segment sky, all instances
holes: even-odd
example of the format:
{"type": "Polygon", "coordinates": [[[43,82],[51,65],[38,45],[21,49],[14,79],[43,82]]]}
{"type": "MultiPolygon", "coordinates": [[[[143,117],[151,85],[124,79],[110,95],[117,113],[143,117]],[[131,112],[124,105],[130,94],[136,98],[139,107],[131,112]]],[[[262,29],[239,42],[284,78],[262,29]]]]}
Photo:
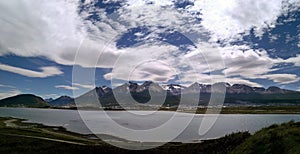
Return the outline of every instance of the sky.
{"type": "Polygon", "coordinates": [[[129,81],[141,83],[145,81],[153,81],[161,84],[176,83],[188,86],[195,82],[206,84],[211,84],[217,82],[227,82],[231,84],[244,84],[256,87],[262,87],[277,86],[282,88],[300,91],[300,0],[156,0],[101,0],[10,0],[0,2],[0,98],[12,96],[23,93],[29,93],[38,95],[44,98],[56,98],[62,95],[77,96],[98,86],[104,85],[114,87],[129,81]]]}

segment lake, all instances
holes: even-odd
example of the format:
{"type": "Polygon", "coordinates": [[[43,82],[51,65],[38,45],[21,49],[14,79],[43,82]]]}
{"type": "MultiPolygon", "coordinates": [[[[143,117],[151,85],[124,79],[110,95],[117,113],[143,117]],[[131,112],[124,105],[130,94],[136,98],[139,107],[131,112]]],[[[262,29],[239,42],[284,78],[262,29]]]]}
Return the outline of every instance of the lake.
{"type": "Polygon", "coordinates": [[[206,115],[200,114],[196,115],[187,113],[179,113],[164,111],[132,111],[128,112],[124,111],[84,111],[53,109],[14,108],[0,108],[0,117],[12,117],[26,119],[26,122],[39,123],[50,126],[64,126],[67,130],[83,134],[90,134],[93,132],[97,134],[106,134],[130,140],[140,141],[157,142],[167,141],[192,142],[198,140],[208,139],[221,137],[227,134],[239,131],[248,131],[252,133],[264,127],[277,123],[277,124],[293,120],[297,122],[300,121],[300,115],[284,114],[234,114],[212,115],[206,115]],[[199,135],[199,127],[204,118],[211,120],[213,125],[203,134],[199,135]],[[187,127],[182,125],[188,124],[187,127]],[[165,129],[158,129],[163,127],[165,129]],[[174,119],[174,114],[176,115],[174,119]],[[174,136],[167,135],[169,134],[174,136]]]}

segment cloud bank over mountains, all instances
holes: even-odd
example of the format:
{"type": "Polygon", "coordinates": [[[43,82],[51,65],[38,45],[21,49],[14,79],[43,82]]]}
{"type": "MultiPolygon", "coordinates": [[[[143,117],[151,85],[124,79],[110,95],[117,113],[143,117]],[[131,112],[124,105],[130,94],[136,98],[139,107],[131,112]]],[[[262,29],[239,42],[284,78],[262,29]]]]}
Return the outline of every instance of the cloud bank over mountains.
{"type": "MultiPolygon", "coordinates": [[[[262,0],[258,1],[248,0],[230,0],[226,1],[220,0],[198,0],[182,1],[160,0],[97,1],[89,0],[80,1],[66,0],[38,1],[34,0],[12,0],[0,2],[0,22],[1,26],[0,33],[0,56],[11,54],[26,57],[43,57],[62,65],[77,65],[90,68],[112,68],[111,72],[105,74],[104,78],[108,80],[112,78],[124,81],[130,80],[139,81],[150,80],[156,82],[178,82],[189,84],[194,81],[208,83],[223,79],[232,84],[238,83],[247,84],[251,86],[265,86],[255,81],[258,79],[267,80],[284,85],[299,82],[299,75],[294,72],[280,73],[281,65],[290,64],[294,67],[300,67],[300,53],[296,56],[286,58],[270,56],[270,51],[263,48],[256,48],[244,42],[244,37],[252,34],[259,38],[281,24],[287,24],[299,19],[290,18],[282,23],[278,23],[278,18],[298,10],[300,6],[300,0],[262,0]],[[132,42],[123,46],[117,46],[122,42],[132,42]]],[[[63,74],[59,67],[52,66],[42,67],[40,72],[25,69],[20,66],[9,66],[1,63],[0,69],[29,77],[43,78],[63,74]]],[[[58,88],[73,89],[76,87],[67,87],[59,84],[58,88]]],[[[300,32],[295,42],[300,46],[300,32]]]]}

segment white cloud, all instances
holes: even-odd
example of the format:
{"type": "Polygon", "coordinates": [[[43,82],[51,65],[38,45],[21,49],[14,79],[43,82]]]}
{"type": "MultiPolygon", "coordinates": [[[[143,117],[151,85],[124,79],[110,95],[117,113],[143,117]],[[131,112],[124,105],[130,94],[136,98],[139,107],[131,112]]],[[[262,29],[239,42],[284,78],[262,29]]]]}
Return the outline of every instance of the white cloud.
{"type": "Polygon", "coordinates": [[[3,99],[9,97],[15,96],[21,94],[21,91],[20,91],[16,89],[12,89],[7,91],[3,92],[5,91],[0,91],[0,99],[3,99]]]}
{"type": "Polygon", "coordinates": [[[250,81],[245,79],[239,78],[226,78],[226,81],[232,85],[235,84],[243,84],[254,87],[262,87],[264,86],[255,82],[250,81]]]}
{"type": "Polygon", "coordinates": [[[0,87],[7,88],[17,88],[15,87],[10,85],[0,84],[0,87]]]}
{"type": "Polygon", "coordinates": [[[45,78],[46,77],[58,75],[63,74],[63,73],[59,68],[51,66],[47,67],[40,67],[41,72],[31,70],[17,67],[12,66],[4,64],[0,64],[0,70],[6,71],[18,74],[29,77],[45,78]]]}
{"type": "Polygon", "coordinates": [[[292,63],[296,66],[300,66],[300,54],[296,55],[298,56],[292,57],[291,57],[283,61],[284,62],[288,63],[292,63]]]}
{"type": "Polygon", "coordinates": [[[19,90],[14,86],[2,84],[0,84],[0,99],[1,99],[13,96],[20,94],[21,94],[21,91],[19,90]]]}
{"type": "MultiPolygon", "coordinates": [[[[221,0],[211,1],[195,1],[195,5],[190,7],[186,10],[174,8],[174,1],[161,1],[155,0],[153,5],[145,5],[146,0],[131,0],[126,2],[128,5],[122,7],[112,14],[107,14],[104,9],[92,8],[94,1],[87,1],[83,4],[87,7],[82,13],[78,13],[79,2],[64,0],[55,0],[44,2],[37,2],[33,0],[12,0],[8,1],[0,1],[0,22],[1,26],[0,33],[0,55],[11,53],[22,56],[44,56],[60,64],[69,65],[77,64],[84,67],[115,68],[112,72],[105,75],[106,80],[112,77],[123,80],[150,80],[164,82],[171,80],[178,74],[184,74],[193,69],[200,74],[212,71],[221,71],[228,76],[231,82],[240,82],[260,86],[248,80],[267,74],[273,71],[272,67],[283,61],[279,59],[270,58],[266,51],[252,49],[248,46],[236,46],[228,45],[223,47],[215,43],[202,42],[200,37],[205,36],[210,32],[213,39],[235,40],[240,38],[240,33],[248,33],[251,28],[255,28],[255,34],[260,35],[267,29],[274,27],[277,17],[286,11],[286,6],[282,6],[282,1],[271,1],[267,0],[257,1],[247,0],[243,1],[231,0],[225,2],[221,0]],[[192,40],[201,52],[195,49],[187,54],[179,51],[177,47],[168,44],[154,43],[150,39],[160,37],[156,34],[167,30],[163,28],[157,29],[158,25],[185,34],[193,34],[192,40]],[[145,44],[119,50],[116,46],[116,40],[129,29],[139,26],[147,26],[152,33],[145,44]],[[94,12],[100,16],[101,21],[95,21],[83,20],[94,12]],[[195,12],[201,12],[202,21],[196,20],[195,12]]],[[[44,77],[61,74],[60,70],[52,67],[43,67],[41,72],[33,71],[0,64],[0,69],[33,77],[44,77]]],[[[57,88],[74,89],[84,88],[89,89],[93,86],[79,84],[74,87],[61,85],[57,88]]],[[[269,76],[268,79],[288,84],[289,81],[269,76]]],[[[292,62],[299,66],[299,59],[291,58],[285,62],[292,62]]],[[[187,74],[186,80],[193,81],[192,74],[187,74]]],[[[295,80],[292,77],[290,82],[295,80]]]]}
{"type": "Polygon", "coordinates": [[[129,23],[130,27],[140,26],[155,27],[159,26],[163,27],[167,27],[169,29],[175,29],[179,31],[182,31],[199,28],[200,22],[195,22],[195,17],[190,14],[186,11],[179,10],[174,8],[174,3],[171,1],[157,1],[150,5],[146,5],[147,1],[143,0],[131,0],[126,3],[128,4],[118,10],[118,14],[120,15],[119,20],[124,22],[129,23]],[[189,25],[193,22],[193,26],[189,25]]]}
{"type": "Polygon", "coordinates": [[[224,50],[222,50],[218,44],[203,42],[198,42],[200,43],[196,44],[197,48],[193,49],[188,54],[184,55],[184,56],[181,62],[185,63],[183,62],[187,61],[190,65],[192,65],[194,70],[200,73],[208,73],[212,71],[221,70],[225,68],[224,60],[222,54],[224,50]]]}
{"type": "Polygon", "coordinates": [[[86,84],[72,83],[72,86],[66,85],[56,85],[55,88],[62,88],[68,90],[75,90],[86,89],[90,89],[88,90],[95,88],[95,87],[94,85],[86,84]]]}
{"type": "Polygon", "coordinates": [[[229,46],[231,47],[226,47],[222,49],[226,51],[223,51],[223,58],[225,65],[226,69],[223,72],[228,76],[235,76],[239,75],[243,77],[250,78],[255,78],[262,74],[268,73],[272,71],[272,67],[276,65],[280,60],[278,59],[274,59],[270,58],[266,51],[262,50],[254,50],[248,47],[242,46],[229,46]]]}
{"type": "Polygon", "coordinates": [[[66,85],[56,85],[55,88],[62,88],[68,90],[78,90],[79,88],[78,87],[74,87],[66,85]]]}
{"type": "Polygon", "coordinates": [[[45,99],[50,98],[57,98],[61,96],[58,94],[45,94],[47,95],[43,95],[41,96],[45,99]]]}
{"type": "Polygon", "coordinates": [[[216,0],[212,1],[208,0],[198,0],[200,1],[195,1],[195,5],[189,9],[192,11],[196,11],[201,12],[202,24],[209,32],[211,32],[214,39],[229,40],[239,39],[241,37],[240,33],[249,33],[249,30],[253,28],[255,29],[255,33],[259,36],[264,33],[264,29],[269,28],[275,27],[276,19],[283,13],[282,2],[281,0],[262,0],[258,1],[248,0],[225,0],[227,1],[220,0],[216,0]]]}
{"type": "Polygon", "coordinates": [[[234,78],[224,76],[222,75],[217,75],[201,74],[194,72],[190,72],[186,74],[182,74],[180,80],[183,83],[187,83],[187,85],[191,84],[191,80],[192,81],[205,84],[211,84],[219,82],[226,82],[232,85],[235,84],[243,84],[248,85],[254,87],[263,87],[262,85],[248,80],[246,79],[241,78],[237,78],[233,77],[234,78]]]}
{"type": "Polygon", "coordinates": [[[298,82],[300,79],[297,75],[293,74],[267,74],[269,75],[264,75],[259,78],[266,78],[272,80],[277,83],[284,84],[288,84],[298,82]]]}
{"type": "MultiPolygon", "coordinates": [[[[26,57],[37,56],[43,56],[60,64],[67,65],[77,64],[86,67],[94,67],[111,68],[114,62],[121,51],[117,49],[114,41],[118,38],[116,37],[127,30],[123,25],[107,16],[104,10],[92,8],[79,14],[78,12],[79,6],[79,2],[66,0],[56,0],[44,2],[37,2],[33,0],[12,0],[10,1],[0,1],[0,22],[1,26],[0,33],[2,34],[0,37],[0,55],[4,55],[10,53],[17,55],[26,57]],[[91,13],[88,11],[96,11],[101,16],[102,22],[94,22],[83,19],[91,13]]],[[[86,3],[87,6],[92,4],[86,3]]]]}
{"type": "Polygon", "coordinates": [[[225,46],[223,47],[217,44],[202,42],[196,45],[199,49],[192,50],[189,54],[185,55],[190,61],[190,63],[194,65],[196,70],[201,73],[207,73],[215,71],[222,71],[226,76],[230,77],[237,76],[241,76],[245,78],[255,78],[263,74],[269,73],[274,70],[273,67],[278,63],[282,62],[282,59],[275,59],[270,57],[266,51],[261,49],[257,50],[252,49],[248,46],[244,45],[239,45],[225,46]]]}
{"type": "Polygon", "coordinates": [[[46,1],[48,2],[29,0],[11,0],[9,1],[1,1],[0,4],[1,9],[0,18],[1,29],[0,30],[1,34],[0,41],[0,53],[12,52],[18,55],[25,56],[33,56],[42,55],[50,57],[57,52],[67,46],[73,46],[77,47],[80,40],[83,36],[77,13],[77,2],[73,1],[60,0],[46,1]]]}
{"type": "Polygon", "coordinates": [[[216,45],[204,43],[200,43],[197,45],[202,51],[194,50],[185,56],[189,58],[191,64],[196,67],[192,68],[198,73],[187,72],[183,79],[184,82],[192,81],[192,79],[197,78],[201,82],[211,84],[212,82],[212,78],[216,78],[215,81],[221,80],[225,80],[218,78],[221,76],[215,76],[215,74],[211,74],[211,76],[200,74],[203,73],[207,73],[222,70],[228,83],[240,83],[249,85],[254,86],[263,86],[254,82],[250,81],[250,79],[266,79],[282,84],[287,84],[294,83],[299,81],[299,77],[294,74],[275,74],[271,73],[277,69],[272,68],[280,63],[287,62],[293,62],[297,64],[299,56],[285,60],[278,58],[275,59],[270,57],[266,51],[261,49],[257,50],[252,49],[248,46],[244,45],[238,46],[236,45],[223,47],[216,45]]]}
{"type": "Polygon", "coordinates": [[[159,82],[166,82],[174,77],[175,73],[175,69],[173,65],[176,58],[172,53],[178,49],[174,46],[164,45],[157,45],[153,44],[151,45],[142,45],[137,47],[124,49],[125,50],[118,58],[113,67],[113,71],[103,76],[107,79],[118,79],[127,81],[129,80],[142,81],[149,80],[159,82]]]}
{"type": "Polygon", "coordinates": [[[74,86],[81,88],[88,89],[92,89],[96,87],[94,85],[86,84],[72,83],[73,87],[76,87],[74,86]]]}
{"type": "Polygon", "coordinates": [[[177,48],[170,48],[167,46],[141,46],[137,48],[129,48],[123,53],[124,55],[120,57],[118,65],[115,65],[113,72],[104,75],[105,79],[109,80],[114,79],[143,81],[148,80],[159,82],[167,82],[175,78],[178,75],[182,83],[186,83],[199,82],[208,84],[212,84],[214,82],[226,81],[232,84],[238,83],[253,86],[261,87],[262,85],[249,80],[252,79],[264,78],[282,84],[287,84],[299,81],[297,75],[287,74],[271,74],[275,69],[273,67],[285,60],[278,58],[277,59],[271,58],[265,50],[254,50],[245,45],[237,46],[228,46],[222,47],[216,44],[202,43],[197,44],[199,49],[193,49],[190,53],[186,54],[181,53],[172,55],[173,51],[177,48]],[[215,74],[205,75],[202,73],[209,73],[215,71],[220,71],[224,73],[223,79],[222,77],[215,74]],[[153,59],[159,60],[162,62],[150,62],[146,60],[152,60],[153,59]],[[147,62],[148,64],[143,66],[142,64],[147,62]],[[137,54],[134,50],[140,51],[137,54]],[[156,51],[154,55],[152,51],[156,51]]]}
{"type": "Polygon", "coordinates": [[[79,2],[66,0],[56,0],[44,2],[31,0],[12,0],[10,1],[0,1],[0,21],[1,27],[0,31],[1,35],[0,40],[0,55],[11,53],[21,56],[44,56],[60,64],[69,65],[73,65],[75,57],[79,65],[84,66],[93,67],[95,66],[94,61],[90,58],[97,58],[98,53],[101,53],[103,48],[106,47],[107,58],[111,57],[115,52],[109,52],[117,50],[114,46],[110,47],[108,46],[109,40],[120,34],[108,24],[97,22],[102,25],[94,25],[87,21],[85,22],[82,17],[78,14],[78,10],[79,2]],[[81,46],[79,55],[76,54],[80,46],[81,46]],[[104,31],[99,31],[98,27],[100,27],[104,31]],[[90,33],[86,32],[88,31],[93,31],[90,33]]]}

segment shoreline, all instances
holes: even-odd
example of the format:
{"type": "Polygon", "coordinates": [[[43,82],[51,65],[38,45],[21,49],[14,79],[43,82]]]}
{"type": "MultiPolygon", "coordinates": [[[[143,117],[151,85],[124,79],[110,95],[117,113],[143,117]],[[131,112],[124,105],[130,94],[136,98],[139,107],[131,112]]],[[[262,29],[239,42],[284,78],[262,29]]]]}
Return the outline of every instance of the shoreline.
{"type": "MultiPolygon", "coordinates": [[[[191,143],[173,142],[165,143],[160,146],[156,147],[157,144],[162,142],[133,142],[125,140],[122,140],[123,144],[131,148],[131,151],[110,145],[104,140],[92,138],[91,136],[70,132],[61,127],[50,126],[34,123],[23,123],[24,119],[13,118],[9,117],[5,118],[0,118],[0,153],[39,153],[45,149],[47,149],[47,153],[81,153],[86,154],[99,152],[110,153],[170,153],[172,154],[181,153],[240,153],[243,151],[251,151],[248,153],[259,153],[262,151],[274,150],[273,146],[268,146],[279,142],[282,148],[288,147],[292,144],[298,144],[300,140],[298,135],[300,132],[300,122],[291,121],[280,124],[274,124],[263,128],[252,134],[248,132],[238,132],[232,133],[213,139],[207,139],[191,143]],[[261,151],[251,152],[252,148],[265,145],[263,148],[257,149],[261,151]],[[136,150],[142,147],[147,149],[145,150],[136,150]],[[258,141],[264,141],[264,143],[260,145],[258,141]],[[290,140],[285,140],[288,135],[290,140]]],[[[293,151],[300,151],[300,148],[294,147],[293,151]]]]}
{"type": "MultiPolygon", "coordinates": [[[[61,127],[47,126],[42,124],[32,123],[23,123],[24,119],[13,118],[9,117],[6,118],[0,117],[0,152],[22,151],[26,150],[35,153],[40,152],[35,149],[43,149],[50,146],[50,149],[56,151],[54,152],[60,151],[63,153],[93,153],[97,150],[113,152],[124,152],[126,153],[130,151],[116,147],[115,147],[102,140],[98,138],[94,138],[90,135],[85,135],[71,132],[61,127]],[[37,144],[32,145],[32,142],[37,142],[37,144]],[[74,151],[74,149],[78,149],[74,151]],[[13,145],[15,146],[8,146],[13,145]]],[[[230,145],[234,147],[238,145],[236,140],[243,141],[251,135],[247,132],[240,132],[236,133],[232,133],[216,139],[201,140],[201,142],[197,141],[192,143],[174,142],[165,143],[161,142],[141,142],[118,139],[119,140],[130,147],[138,149],[138,147],[152,148],[145,151],[134,151],[137,152],[148,152],[152,153],[153,151],[167,153],[171,150],[176,152],[179,149],[186,150],[186,147],[206,152],[208,150],[212,150],[211,148],[212,146],[219,147],[223,141],[234,140],[236,145],[230,145]],[[155,146],[159,143],[163,143],[158,147],[155,146]]],[[[229,150],[227,149],[222,149],[222,147],[220,151],[229,150]]],[[[111,138],[117,139],[117,137],[113,137],[111,138]]],[[[105,135],[109,138],[111,136],[105,135]]]]}
{"type": "MultiPolygon", "coordinates": [[[[63,110],[67,110],[94,111],[116,111],[114,112],[123,111],[162,111],[177,112],[181,113],[202,114],[300,114],[300,105],[286,105],[284,106],[231,106],[221,107],[223,108],[217,107],[211,107],[209,108],[209,112],[207,112],[207,108],[188,109],[184,108],[179,109],[175,108],[169,108],[149,109],[127,109],[129,110],[121,109],[114,109],[108,108],[110,109],[104,108],[105,109],[87,108],[71,108],[59,107],[39,108],[32,108],[34,109],[48,109],[63,110]]],[[[1,108],[21,108],[19,107],[0,107],[1,108]]],[[[32,109],[28,107],[27,107],[20,107],[26,109],[32,109]]]]}
{"type": "Polygon", "coordinates": [[[143,142],[135,142],[131,150],[124,149],[113,146],[101,140],[89,139],[82,137],[82,135],[62,130],[58,127],[54,127],[31,123],[22,123],[23,119],[9,118],[0,118],[0,153],[30,153],[37,154],[42,152],[51,154],[54,153],[65,153],[84,154],[103,153],[141,153],[145,154],[156,153],[170,154],[189,153],[251,153],[274,153],[278,153],[278,146],[279,148],[279,153],[298,153],[300,150],[299,146],[292,146],[300,144],[299,136],[300,130],[300,122],[291,121],[280,124],[275,124],[261,129],[253,134],[246,132],[240,132],[232,133],[216,139],[203,140],[202,142],[190,143],[170,142],[158,147],[151,148],[151,144],[147,145],[143,144],[143,142]],[[152,149],[140,150],[134,150],[134,147],[138,147],[140,146],[152,149]]]}

